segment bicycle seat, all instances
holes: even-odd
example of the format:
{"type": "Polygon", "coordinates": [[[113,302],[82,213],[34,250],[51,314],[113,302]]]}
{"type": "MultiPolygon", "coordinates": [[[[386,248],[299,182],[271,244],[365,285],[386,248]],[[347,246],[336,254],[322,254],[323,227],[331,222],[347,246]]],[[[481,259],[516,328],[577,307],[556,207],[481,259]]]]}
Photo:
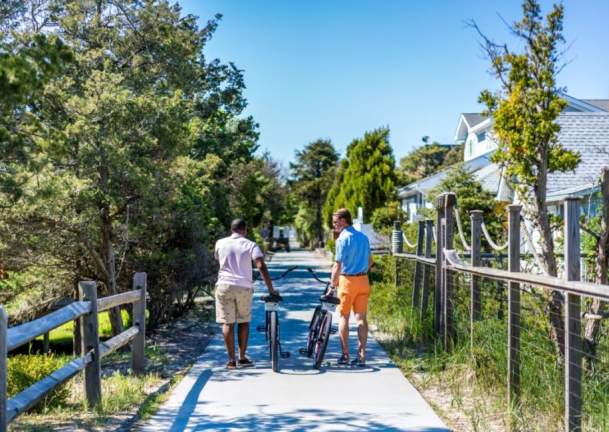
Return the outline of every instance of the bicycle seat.
{"type": "Polygon", "coordinates": [[[270,302],[277,303],[281,301],[282,301],[282,297],[279,295],[266,295],[261,298],[262,301],[266,302],[270,302]]]}
{"type": "Polygon", "coordinates": [[[340,300],[337,297],[333,296],[326,295],[322,295],[321,297],[320,295],[320,301],[337,305],[340,304],[340,300]]]}

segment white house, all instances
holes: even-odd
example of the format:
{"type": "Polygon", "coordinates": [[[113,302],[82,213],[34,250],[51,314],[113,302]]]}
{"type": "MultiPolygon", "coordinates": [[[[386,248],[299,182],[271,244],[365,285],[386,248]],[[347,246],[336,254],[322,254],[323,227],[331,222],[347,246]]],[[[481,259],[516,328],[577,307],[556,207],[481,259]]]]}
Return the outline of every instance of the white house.
{"type": "MultiPolygon", "coordinates": [[[[604,166],[609,166],[609,99],[577,99],[567,95],[561,95],[567,102],[567,107],[557,120],[561,127],[558,140],[566,148],[578,152],[581,156],[581,162],[573,172],[550,174],[548,180],[548,202],[557,213],[561,210],[556,205],[567,195],[590,196],[598,187],[596,183],[604,166]]],[[[492,133],[492,119],[477,113],[464,113],[460,115],[455,135],[455,143],[464,145],[464,166],[482,185],[484,189],[492,193],[497,200],[512,201],[514,196],[501,174],[501,167],[491,162],[492,153],[498,148],[492,133]]],[[[398,197],[402,207],[407,213],[410,221],[414,221],[421,208],[433,206],[427,193],[446,177],[448,170],[444,170],[406,186],[398,190],[398,197]]]]}

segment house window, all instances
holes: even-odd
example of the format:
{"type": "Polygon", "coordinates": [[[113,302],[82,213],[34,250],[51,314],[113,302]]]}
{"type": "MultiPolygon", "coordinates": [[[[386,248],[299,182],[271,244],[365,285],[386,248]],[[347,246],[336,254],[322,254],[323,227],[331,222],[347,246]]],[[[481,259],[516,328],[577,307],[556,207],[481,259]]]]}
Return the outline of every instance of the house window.
{"type": "Polygon", "coordinates": [[[486,131],[481,132],[476,134],[477,140],[478,142],[482,142],[482,141],[486,140],[486,131]]]}

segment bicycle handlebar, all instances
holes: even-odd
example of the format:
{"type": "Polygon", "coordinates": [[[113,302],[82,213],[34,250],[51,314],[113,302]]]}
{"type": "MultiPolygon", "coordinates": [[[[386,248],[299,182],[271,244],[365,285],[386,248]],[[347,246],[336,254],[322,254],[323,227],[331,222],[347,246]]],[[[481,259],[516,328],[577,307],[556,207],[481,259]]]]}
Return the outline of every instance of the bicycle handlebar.
{"type": "MultiPolygon", "coordinates": [[[[273,278],[274,277],[269,278],[273,281],[280,279],[284,277],[289,273],[299,267],[297,266],[293,266],[289,268],[280,275],[273,278]]],[[[256,281],[259,280],[261,275],[259,271],[254,277],[255,282],[256,281]]]]}
{"type": "Polygon", "coordinates": [[[331,284],[331,281],[327,281],[323,280],[317,275],[313,269],[309,267],[308,269],[307,267],[308,272],[310,272],[314,278],[315,279],[319,282],[328,286],[331,284]]]}

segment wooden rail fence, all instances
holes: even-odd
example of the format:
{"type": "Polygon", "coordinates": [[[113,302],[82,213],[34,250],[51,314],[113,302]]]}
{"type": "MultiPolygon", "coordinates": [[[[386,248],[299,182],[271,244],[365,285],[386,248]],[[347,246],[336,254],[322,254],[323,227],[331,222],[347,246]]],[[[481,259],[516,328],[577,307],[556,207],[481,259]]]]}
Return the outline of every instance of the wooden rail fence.
{"type": "Polygon", "coordinates": [[[436,212],[435,229],[431,220],[418,222],[418,235],[415,253],[404,253],[400,223],[396,222],[392,236],[392,253],[396,260],[396,285],[402,283],[399,277],[400,260],[414,261],[412,308],[420,311],[421,317],[427,310],[427,299],[433,296],[433,328],[436,335],[443,343],[445,350],[450,350],[455,340],[453,284],[450,279],[457,273],[470,275],[469,315],[472,350],[474,342],[473,334],[475,322],[481,319],[481,279],[486,278],[508,283],[507,346],[507,374],[506,378],[508,410],[519,404],[521,388],[520,356],[522,352],[520,331],[521,307],[521,285],[540,287],[564,296],[563,317],[565,325],[564,338],[564,429],[569,432],[582,430],[582,403],[586,396],[582,391],[582,362],[583,356],[582,331],[582,297],[609,302],[609,286],[580,281],[580,252],[579,199],[575,197],[566,198],[564,202],[564,278],[522,272],[520,259],[522,255],[520,239],[521,229],[521,205],[508,206],[508,270],[485,267],[481,266],[482,212],[474,210],[471,214],[471,241],[467,248],[470,263],[466,263],[454,247],[454,209],[457,203],[457,198],[454,193],[444,193],[436,200],[436,212]],[[435,267],[435,285],[430,293],[429,272],[426,268],[435,267]],[[435,237],[436,253],[433,259],[430,254],[433,236],[435,237]]]}
{"type": "Polygon", "coordinates": [[[5,432],[10,422],[36,404],[47,394],[76,375],[79,371],[84,371],[84,384],[87,403],[89,407],[96,407],[101,401],[101,359],[131,342],[132,369],[135,374],[143,374],[145,367],[145,320],[147,281],[147,273],[135,273],[133,280],[133,290],[107,297],[97,298],[97,283],[93,281],[84,281],[79,283],[79,300],[38,319],[9,328],[7,324],[7,315],[0,305],[0,432],[5,432]],[[66,323],[79,319],[82,344],[82,356],[70,362],[11,398],[7,400],[7,356],[9,352],[66,323]],[[98,328],[98,313],[127,304],[132,304],[132,327],[104,342],[100,342],[98,328]]]}

